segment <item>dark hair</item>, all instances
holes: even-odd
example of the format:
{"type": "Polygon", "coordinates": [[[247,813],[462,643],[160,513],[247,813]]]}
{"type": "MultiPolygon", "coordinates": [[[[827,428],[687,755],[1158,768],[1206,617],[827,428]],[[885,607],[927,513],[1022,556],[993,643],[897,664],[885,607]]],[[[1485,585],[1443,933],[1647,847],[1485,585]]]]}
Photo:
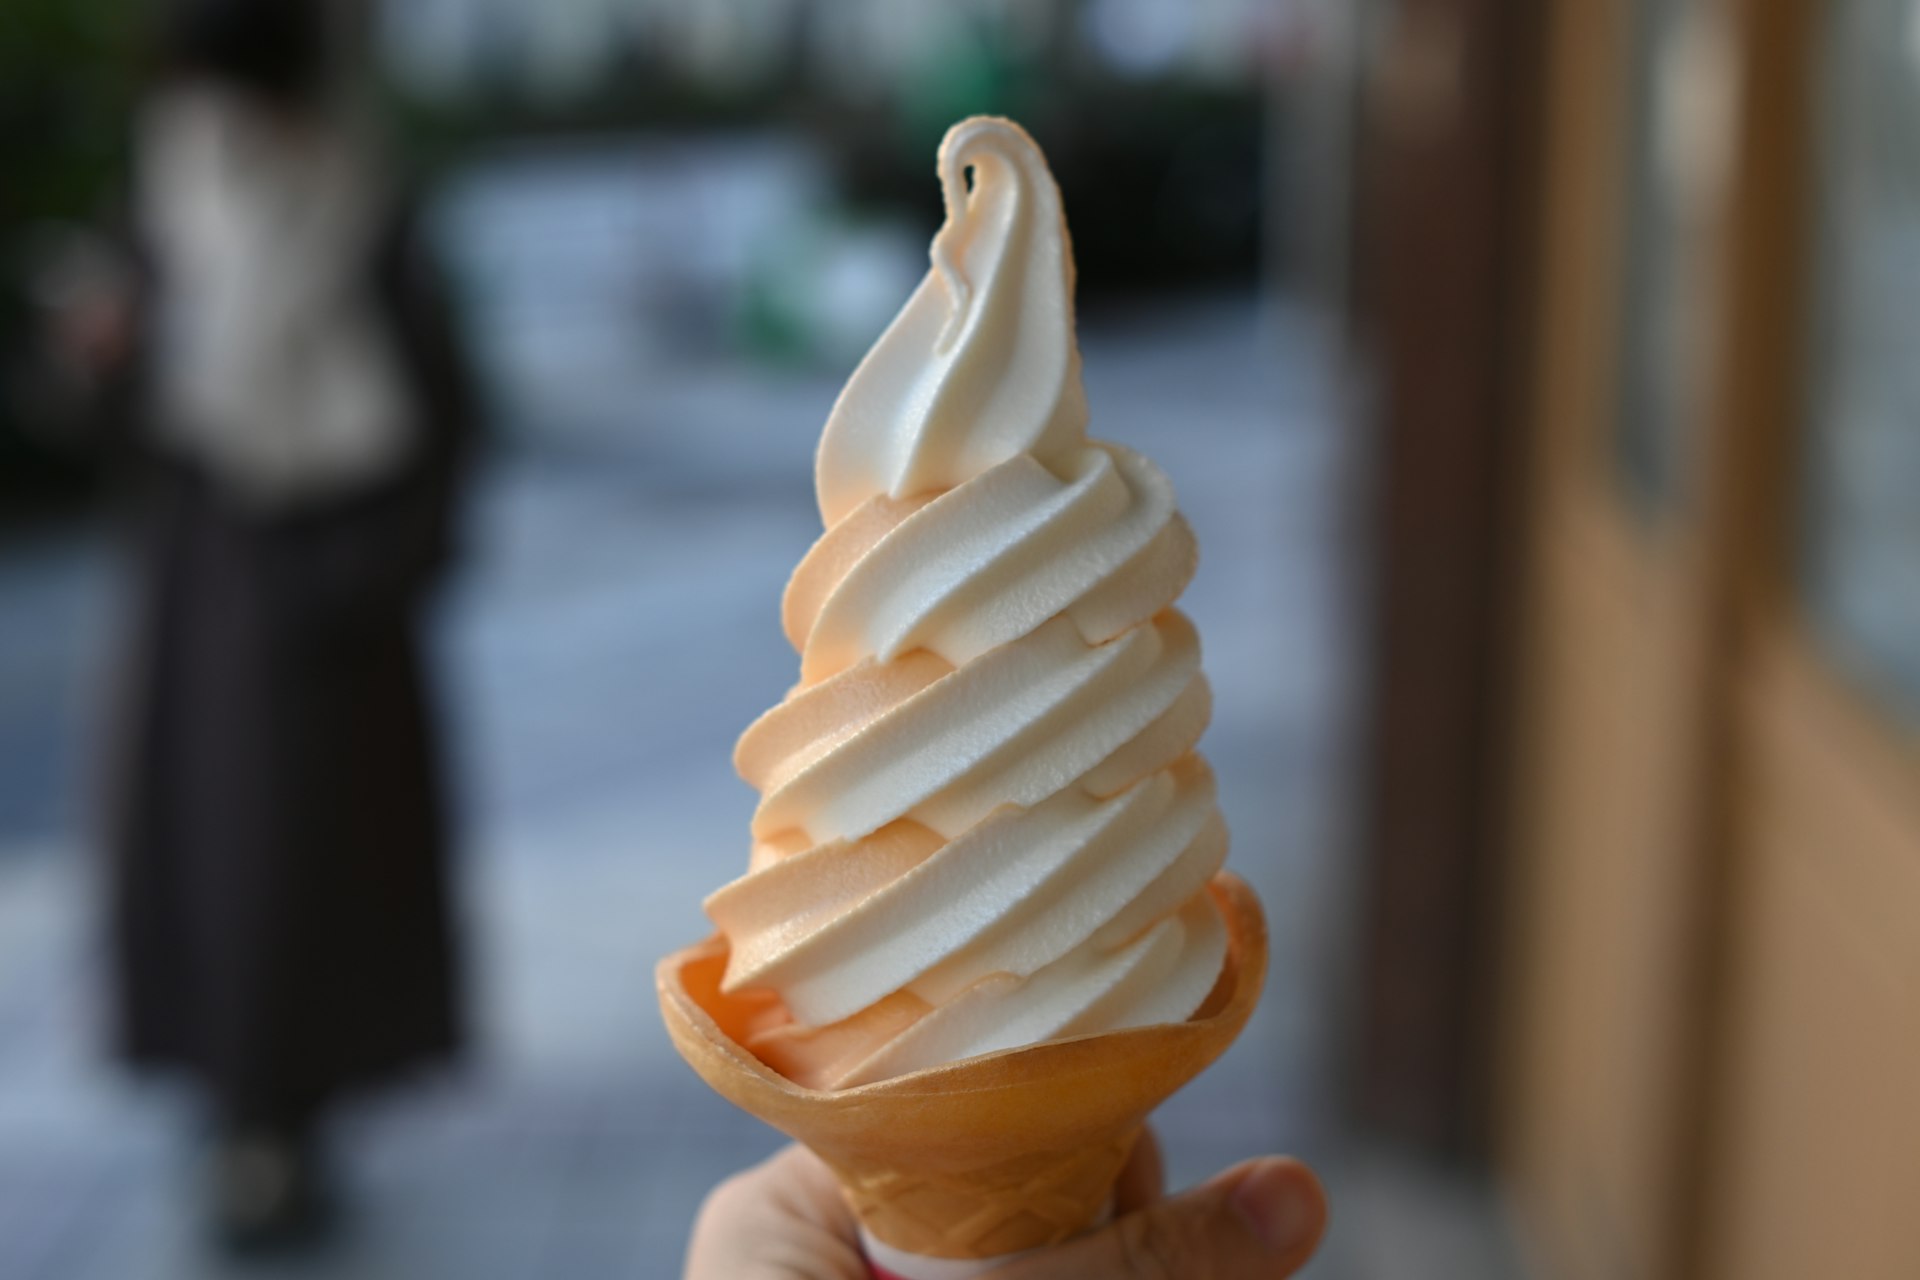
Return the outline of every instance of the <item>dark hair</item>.
{"type": "Polygon", "coordinates": [[[331,58],[323,0],[163,0],[156,44],[160,72],[163,77],[205,79],[276,102],[301,102],[316,96],[328,80],[331,58]]]}

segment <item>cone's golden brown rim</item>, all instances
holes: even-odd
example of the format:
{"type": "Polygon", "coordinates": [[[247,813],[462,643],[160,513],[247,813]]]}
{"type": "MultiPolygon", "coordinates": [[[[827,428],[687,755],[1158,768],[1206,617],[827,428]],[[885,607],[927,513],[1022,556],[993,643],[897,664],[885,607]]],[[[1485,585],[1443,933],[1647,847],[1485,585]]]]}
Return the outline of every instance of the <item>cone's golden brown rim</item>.
{"type": "Polygon", "coordinates": [[[1238,876],[1222,871],[1207,887],[1229,933],[1228,957],[1216,986],[1198,1012],[1187,1021],[1087,1035],[999,1051],[847,1089],[825,1091],[805,1088],[776,1073],[743,1047],[739,1037],[766,997],[720,991],[729,951],[719,935],[663,958],[655,972],[664,1019],[677,1049],[709,1084],[729,1100],[834,1160],[836,1156],[879,1160],[907,1143],[938,1163],[973,1164],[997,1155],[1100,1139],[1127,1125],[1137,1127],[1154,1107],[1216,1059],[1242,1030],[1263,989],[1268,949],[1265,919],[1255,894],[1238,876]]]}

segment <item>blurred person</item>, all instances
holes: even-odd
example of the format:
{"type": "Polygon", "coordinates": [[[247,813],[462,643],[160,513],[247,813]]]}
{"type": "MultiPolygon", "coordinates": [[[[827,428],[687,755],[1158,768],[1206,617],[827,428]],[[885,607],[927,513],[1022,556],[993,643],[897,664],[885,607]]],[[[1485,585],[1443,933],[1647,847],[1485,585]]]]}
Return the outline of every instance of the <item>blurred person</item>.
{"type": "MultiPolygon", "coordinates": [[[[1211,1277],[1217,1280],[1282,1280],[1306,1265],[1325,1233],[1328,1211],[1324,1192],[1309,1168],[1295,1160],[1269,1156],[1241,1162],[1171,1199],[1163,1195],[1163,1167],[1157,1140],[1148,1128],[1137,1142],[1114,1190],[1114,1220],[1073,1240],[1033,1252],[981,1276],[979,1280],[1167,1280],[1171,1277],[1211,1277]]],[[[831,1170],[807,1148],[795,1145],[716,1186],[701,1209],[689,1245],[683,1280],[870,1280],[856,1222],[831,1170]]]]}
{"type": "Polygon", "coordinates": [[[99,290],[56,325],[66,359],[118,405],[133,482],[133,623],[115,723],[106,810],[111,958],[118,1050],[137,1068],[183,1072],[204,1096],[209,1125],[208,1209],[220,1239],[234,1248],[269,1248],[313,1240],[330,1216],[319,1129],[337,1098],[452,1054],[461,1039],[454,929],[447,879],[447,820],[421,647],[422,612],[445,566],[471,413],[457,350],[403,198],[356,108],[339,12],[318,0],[185,0],[157,12],[158,75],[134,129],[133,285],[111,302],[99,290]]]}

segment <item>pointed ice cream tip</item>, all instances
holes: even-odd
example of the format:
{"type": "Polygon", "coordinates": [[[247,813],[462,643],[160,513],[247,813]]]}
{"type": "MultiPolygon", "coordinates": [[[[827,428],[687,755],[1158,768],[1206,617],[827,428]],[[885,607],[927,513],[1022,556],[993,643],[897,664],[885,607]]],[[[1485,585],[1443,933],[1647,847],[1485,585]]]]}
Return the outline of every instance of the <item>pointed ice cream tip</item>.
{"type": "Polygon", "coordinates": [[[821,511],[829,528],[876,494],[898,498],[949,488],[1023,452],[1047,462],[1083,440],[1087,416],[1074,324],[1074,266],[1060,196],[1041,150],[1021,127],[1005,118],[973,117],[953,126],[941,145],[938,166],[947,216],[931,247],[932,268],[852,376],[831,413],[817,456],[816,481],[821,511]]]}

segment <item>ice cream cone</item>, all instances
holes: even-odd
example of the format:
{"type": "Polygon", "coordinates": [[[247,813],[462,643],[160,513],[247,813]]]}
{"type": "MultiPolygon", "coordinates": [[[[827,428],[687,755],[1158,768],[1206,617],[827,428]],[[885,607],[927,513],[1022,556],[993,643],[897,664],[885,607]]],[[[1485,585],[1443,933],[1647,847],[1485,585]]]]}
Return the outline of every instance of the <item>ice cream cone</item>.
{"type": "Polygon", "coordinates": [[[832,1092],[803,1088],[767,1067],[741,1044],[755,1004],[720,992],[728,947],[720,936],[666,957],[656,969],[661,1006],[674,1045],[719,1094],[812,1149],[834,1170],[863,1229],[883,1245],[907,1255],[944,1259],[995,1258],[1066,1240],[1093,1225],[1107,1209],[1112,1187],[1149,1112],[1218,1057],[1242,1029],[1260,994],[1267,960],[1266,925],[1256,897],[1240,879],[1223,871],[1208,887],[1230,937],[1227,962],[1206,1004],[1187,1022],[1139,1027],[1006,1050],[832,1092]]]}

